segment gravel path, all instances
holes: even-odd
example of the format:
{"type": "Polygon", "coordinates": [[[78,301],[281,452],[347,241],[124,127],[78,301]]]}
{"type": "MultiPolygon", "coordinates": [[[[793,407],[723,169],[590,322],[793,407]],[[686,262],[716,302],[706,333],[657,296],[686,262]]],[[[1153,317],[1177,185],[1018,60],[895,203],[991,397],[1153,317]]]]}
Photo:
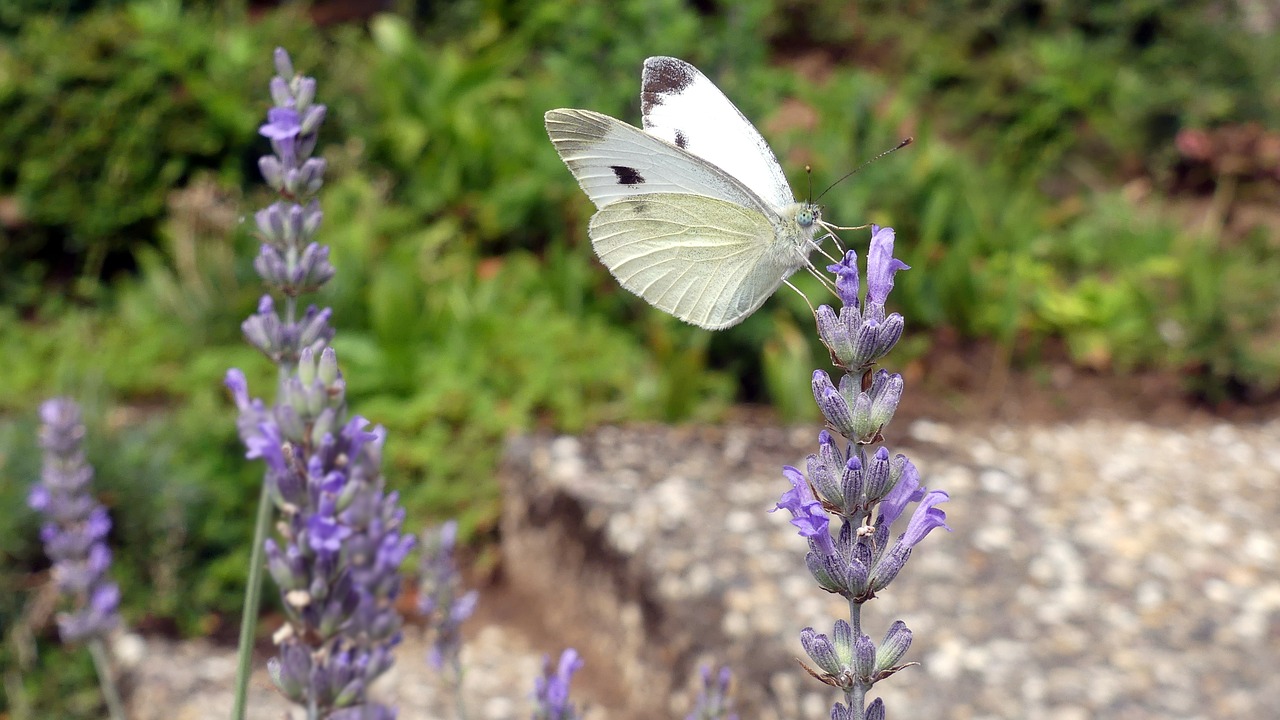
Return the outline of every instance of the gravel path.
{"type": "MultiPolygon", "coordinates": [[[[901,575],[864,613],[865,628],[877,639],[892,620],[903,619],[916,634],[908,659],[922,663],[876,686],[892,717],[1027,720],[1280,718],[1280,420],[1258,425],[1197,424],[1172,430],[1133,422],[1094,420],[1070,424],[966,427],[916,421],[900,447],[920,468],[926,484],[952,493],[944,509],[954,533],[936,532],[922,543],[901,575]]],[[[816,428],[603,428],[582,437],[530,437],[512,441],[505,470],[504,570],[513,590],[537,600],[489,614],[466,651],[474,719],[528,718],[528,691],[542,654],[572,643],[581,649],[591,670],[578,689],[595,704],[591,719],[684,718],[690,699],[688,679],[701,663],[728,663],[736,673],[735,693],[742,719],[826,719],[834,695],[795,666],[800,627],[828,629],[845,604],[817,590],[802,567],[803,545],[782,513],[766,514],[786,485],[777,467],[800,463],[815,443],[816,428]]],[[[193,643],[173,645],[150,640],[134,649],[135,719],[197,720],[225,717],[232,669],[228,652],[193,643]]],[[[429,680],[418,640],[409,639],[379,697],[400,703],[400,718],[450,718],[449,705],[429,680]]],[[[251,716],[277,719],[285,706],[263,703],[251,716]]]]}

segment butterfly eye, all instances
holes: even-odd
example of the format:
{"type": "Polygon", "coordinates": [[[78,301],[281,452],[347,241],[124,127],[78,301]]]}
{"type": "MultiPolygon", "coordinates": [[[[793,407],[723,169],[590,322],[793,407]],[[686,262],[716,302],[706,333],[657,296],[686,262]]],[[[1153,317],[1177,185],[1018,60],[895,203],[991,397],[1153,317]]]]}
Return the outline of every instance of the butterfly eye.
{"type": "Polygon", "coordinates": [[[818,219],[818,213],[816,208],[810,207],[803,207],[796,213],[796,222],[802,227],[809,227],[816,223],[818,219]]]}

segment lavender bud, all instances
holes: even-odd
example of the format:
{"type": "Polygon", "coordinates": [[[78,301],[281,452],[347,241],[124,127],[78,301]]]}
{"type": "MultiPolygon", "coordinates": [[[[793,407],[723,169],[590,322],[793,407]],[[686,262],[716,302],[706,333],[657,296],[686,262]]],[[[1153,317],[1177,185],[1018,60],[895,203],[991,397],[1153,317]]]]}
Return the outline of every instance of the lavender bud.
{"type": "Polygon", "coordinates": [[[896,373],[891,374],[886,371],[882,370],[875,374],[869,393],[872,401],[868,420],[868,424],[879,432],[887,425],[895,413],[903,391],[903,380],[901,375],[896,373]]]}
{"type": "MultiPolygon", "coordinates": [[[[277,47],[273,53],[273,58],[276,75],[282,80],[287,81],[294,77],[295,73],[289,56],[286,50],[281,47],[277,47]]],[[[276,98],[276,105],[282,105],[288,104],[284,101],[276,98]]]]}
{"type": "Polygon", "coordinates": [[[300,109],[308,108],[315,99],[316,83],[314,79],[309,77],[301,77],[296,79],[293,88],[294,103],[300,109]]]}
{"type": "Polygon", "coordinates": [[[294,642],[287,642],[281,645],[279,657],[268,660],[269,674],[277,687],[286,697],[295,702],[305,702],[312,666],[310,654],[303,646],[294,642]]]}
{"type": "MultiPolygon", "coordinates": [[[[255,213],[255,223],[261,238],[265,243],[275,246],[282,246],[286,244],[285,214],[281,204],[277,202],[255,213]]],[[[275,159],[267,157],[263,161],[275,159]]]]}
{"type": "Polygon", "coordinates": [[[331,387],[340,376],[336,356],[336,351],[329,347],[325,347],[321,353],[320,359],[317,369],[317,373],[321,383],[326,387],[331,387]]]}
{"type": "Polygon", "coordinates": [[[843,673],[845,669],[838,654],[835,646],[827,635],[819,633],[810,627],[806,627],[801,632],[800,638],[802,645],[810,659],[821,669],[829,675],[837,677],[843,673]]]}
{"type": "Polygon", "coordinates": [[[865,476],[866,480],[866,491],[868,503],[875,502],[881,499],[889,490],[891,486],[891,465],[888,450],[882,445],[876,452],[868,466],[865,476]]]}
{"type": "MultiPolygon", "coordinates": [[[[839,504],[840,496],[840,489],[836,482],[830,463],[832,458],[828,449],[834,445],[820,442],[819,455],[811,454],[806,458],[807,477],[817,497],[824,501],[839,504]]],[[[829,434],[824,429],[823,434],[830,438],[829,434]]]]}
{"type": "MultiPolygon", "coordinates": [[[[308,389],[313,385],[316,379],[317,371],[317,365],[314,352],[309,348],[304,347],[300,353],[296,370],[297,374],[295,383],[299,388],[308,389]]],[[[318,413],[321,406],[318,402],[314,412],[318,413]]]]}
{"type": "Polygon", "coordinates": [[[300,124],[302,135],[311,135],[316,133],[326,114],[326,105],[310,105],[310,101],[314,96],[314,81],[308,89],[300,89],[298,100],[299,107],[305,107],[300,124]]]}
{"type": "Polygon", "coordinates": [[[333,277],[335,270],[328,262],[329,248],[315,243],[310,243],[304,248],[298,263],[297,273],[290,280],[295,292],[311,292],[317,290],[333,277]]]}
{"type": "Polygon", "coordinates": [[[277,157],[273,156],[263,156],[259,161],[259,169],[267,185],[277,192],[281,191],[284,186],[284,181],[285,169],[277,157]]]}
{"type": "Polygon", "coordinates": [[[876,649],[870,637],[860,632],[853,641],[852,656],[852,667],[856,676],[866,682],[872,682],[875,669],[876,649]]]}
{"type": "Polygon", "coordinates": [[[889,315],[879,327],[875,343],[869,355],[871,361],[877,360],[891,351],[903,334],[905,322],[903,316],[897,313],[889,315]]]}
{"type": "Polygon", "coordinates": [[[813,394],[820,410],[832,428],[845,437],[850,438],[855,437],[854,424],[854,413],[850,408],[845,397],[836,389],[827,373],[821,370],[817,370],[813,372],[812,381],[813,394]]]}
{"type": "Polygon", "coordinates": [[[847,358],[851,358],[854,353],[854,346],[851,338],[849,325],[833,309],[826,305],[820,305],[816,311],[817,329],[820,339],[829,350],[834,363],[843,367],[847,358]]]}
{"type": "Polygon", "coordinates": [[[333,336],[333,329],[328,323],[332,313],[331,309],[327,308],[319,310],[314,306],[309,306],[303,318],[298,324],[298,343],[299,347],[313,346],[317,343],[327,343],[333,336]]]}
{"type": "Polygon", "coordinates": [[[876,673],[884,673],[895,669],[899,661],[909,648],[912,640],[912,633],[905,623],[899,620],[894,622],[891,626],[877,651],[874,664],[876,673]]]}
{"type": "Polygon", "coordinates": [[[825,555],[811,550],[805,557],[806,565],[811,575],[822,589],[834,593],[838,593],[843,589],[843,585],[831,571],[825,555]]]}
{"type": "Polygon", "coordinates": [[[269,244],[264,243],[260,248],[258,256],[254,259],[254,269],[263,280],[273,287],[278,288],[286,287],[289,283],[288,267],[285,259],[276,248],[269,244]]]}
{"type": "Polygon", "coordinates": [[[851,625],[843,620],[837,620],[834,625],[833,644],[842,669],[852,667],[855,659],[854,654],[854,633],[851,625]]]}
{"type": "Polygon", "coordinates": [[[841,475],[840,481],[842,496],[844,500],[842,509],[846,516],[853,517],[863,506],[867,484],[861,458],[856,454],[850,456],[841,475]]]}
{"type": "MultiPolygon", "coordinates": [[[[312,238],[318,231],[322,223],[323,215],[318,203],[313,199],[304,209],[302,233],[302,236],[306,238],[312,238]]],[[[323,166],[324,161],[323,158],[307,162],[318,163],[323,166]]],[[[323,173],[323,167],[319,170],[323,173]]]]}
{"type": "Polygon", "coordinates": [[[867,707],[865,716],[866,720],[885,720],[886,714],[885,707],[882,699],[878,697],[867,707]]]}
{"type": "Polygon", "coordinates": [[[881,591],[894,580],[909,558],[911,553],[911,548],[899,542],[883,555],[871,573],[870,582],[870,588],[873,593],[881,591]]]}

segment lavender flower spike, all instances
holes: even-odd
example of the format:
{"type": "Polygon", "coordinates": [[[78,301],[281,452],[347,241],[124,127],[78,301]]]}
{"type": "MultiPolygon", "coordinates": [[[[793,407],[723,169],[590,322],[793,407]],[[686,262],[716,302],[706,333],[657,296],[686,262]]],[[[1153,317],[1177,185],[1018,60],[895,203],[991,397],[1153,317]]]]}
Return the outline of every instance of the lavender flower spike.
{"type": "Polygon", "coordinates": [[[262,245],[254,266],[267,286],[283,296],[281,304],[268,293],[242,327],[247,339],[280,368],[275,405],[251,397],[243,372],[232,369],[225,379],[240,412],[238,428],[250,459],[261,459],[265,465],[263,503],[255,529],[254,556],[246,599],[233,719],[243,718],[261,572],[264,565],[278,584],[287,623],[274,634],[280,653],[267,664],[278,690],[319,720],[394,718],[395,710],[367,699],[369,685],[392,666],[392,651],[401,641],[402,618],[396,608],[401,582],[398,570],[416,542],[413,536],[401,532],[405,514],[396,493],[387,491],[380,467],[386,431],[347,411],[345,385],[331,341],[330,310],[310,306],[299,316],[298,295],[316,290],[334,275],[327,248],[314,241],[323,217],[315,196],[322,184],[325,162],[313,156],[326,107],[315,103],[315,80],[295,74],[288,54],[278,48],[273,59],[278,74],[270,83],[273,106],[259,132],[270,141],[273,154],[260,159],[259,168],[280,199],[254,217],[262,245]],[[273,509],[278,517],[278,538],[265,539],[273,509]]]}
{"type": "Polygon", "coordinates": [[[693,710],[684,720],[738,720],[738,716],[732,712],[732,703],[728,696],[732,675],[729,667],[724,667],[717,673],[713,675],[710,667],[704,665],[701,669],[701,688],[693,710]]]}
{"type": "Polygon", "coordinates": [[[107,577],[112,556],[104,541],[112,525],[106,509],[95,500],[90,491],[93,469],[86,461],[82,449],[85,430],[78,405],[65,397],[44,402],[40,408],[40,444],[44,452],[41,479],[29,492],[28,505],[46,517],[40,533],[46,553],[53,562],[52,578],[61,595],[69,599],[74,608],[73,612],[60,612],[57,616],[60,637],[65,644],[85,644],[90,651],[110,717],[114,720],[124,720],[125,714],[113,677],[103,638],[119,624],[118,608],[120,593],[117,584],[107,577]]]}
{"type": "Polygon", "coordinates": [[[552,669],[549,655],[544,658],[544,668],[542,677],[535,679],[535,707],[532,720],[580,720],[580,713],[569,701],[570,684],[573,675],[583,667],[583,661],[575,649],[569,648],[564,650],[554,671],[552,669]]]}
{"type": "Polygon", "coordinates": [[[848,599],[850,620],[837,619],[832,637],[805,627],[799,638],[818,670],[806,667],[813,677],[845,694],[842,702],[833,703],[831,720],[884,720],[885,708],[879,697],[866,703],[871,686],[913,663],[898,664],[912,642],[912,633],[900,620],[891,627],[879,649],[862,629],[861,606],[884,590],[904,567],[914,548],[935,528],[947,529],[944,512],[935,506],[950,499],[946,491],[925,489],[914,465],[902,454],[891,456],[882,433],[895,414],[903,391],[902,376],[874,367],[900,338],[904,323],[899,313],[886,315],[884,305],[894,285],[894,275],[908,266],[893,256],[894,230],[872,226],[864,296],[854,251],[827,269],[836,275],[834,287],[842,306],[838,312],[824,305],[815,312],[818,335],[829,351],[832,363],[846,372],[836,382],[823,370],[814,370],[811,380],[814,398],[828,425],[820,434],[818,451],[806,458],[807,475],[788,465],[782,471],[792,487],[783,494],[775,509],[786,508],[810,546],[804,562],[820,589],[848,599]],[[911,503],[918,503],[904,531],[891,542],[891,528],[911,503]],[[836,433],[845,439],[844,449],[836,441],[836,433]],[[836,519],[840,524],[838,532],[830,529],[836,519]]]}
{"type": "Polygon", "coordinates": [[[434,637],[428,656],[428,663],[438,670],[458,662],[461,643],[460,625],[474,613],[479,594],[474,590],[461,593],[461,579],[453,555],[456,543],[457,521],[448,521],[436,531],[424,531],[422,537],[420,611],[427,619],[426,626],[434,637]]]}
{"type": "Polygon", "coordinates": [[[78,406],[67,398],[47,400],[40,408],[41,426],[40,441],[44,454],[41,482],[32,487],[28,500],[29,505],[47,518],[40,534],[47,554],[53,562],[52,576],[59,591],[75,605],[75,611],[59,613],[57,621],[63,643],[74,644],[104,636],[120,623],[117,611],[120,595],[118,586],[106,576],[112,556],[104,541],[112,525],[106,510],[93,497],[89,489],[94,470],[86,462],[81,446],[85,433],[78,406]]]}

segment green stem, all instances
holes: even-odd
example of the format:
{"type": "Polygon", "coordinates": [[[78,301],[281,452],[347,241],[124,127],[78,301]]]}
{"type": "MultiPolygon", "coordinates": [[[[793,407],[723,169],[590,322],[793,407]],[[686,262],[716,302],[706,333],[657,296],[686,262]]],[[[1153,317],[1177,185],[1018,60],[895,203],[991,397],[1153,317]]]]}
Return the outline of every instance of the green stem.
{"type": "Polygon", "coordinates": [[[454,678],[455,678],[454,692],[457,720],[466,720],[467,716],[465,705],[465,699],[463,686],[464,676],[464,669],[459,656],[456,652],[452,661],[454,678]]]}
{"type": "Polygon", "coordinates": [[[272,507],[265,476],[260,493],[258,512],[255,525],[248,580],[242,616],[236,681],[232,720],[243,720],[246,707],[248,684],[251,672],[254,640],[262,590],[264,562],[263,557],[265,539],[272,514],[272,507]]]}
{"type": "MultiPolygon", "coordinates": [[[[846,702],[852,713],[852,720],[865,720],[865,701],[866,693],[869,687],[863,685],[859,680],[846,694],[846,702]]],[[[850,622],[855,640],[862,634],[861,627],[861,610],[862,604],[850,598],[849,603],[850,622]]]]}
{"type": "Polygon", "coordinates": [[[852,713],[852,720],[865,720],[865,700],[867,688],[859,683],[845,693],[847,704],[852,713]]]}
{"type": "Polygon", "coordinates": [[[111,720],[126,720],[126,716],[122,702],[111,672],[111,667],[104,644],[100,638],[94,638],[88,642],[88,648],[92,657],[99,680],[104,699],[107,705],[111,720]]]}

